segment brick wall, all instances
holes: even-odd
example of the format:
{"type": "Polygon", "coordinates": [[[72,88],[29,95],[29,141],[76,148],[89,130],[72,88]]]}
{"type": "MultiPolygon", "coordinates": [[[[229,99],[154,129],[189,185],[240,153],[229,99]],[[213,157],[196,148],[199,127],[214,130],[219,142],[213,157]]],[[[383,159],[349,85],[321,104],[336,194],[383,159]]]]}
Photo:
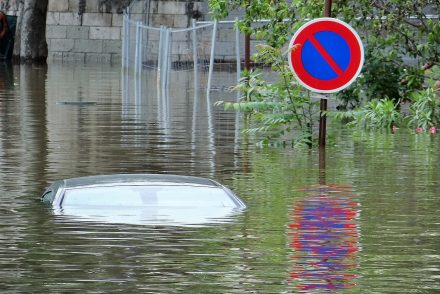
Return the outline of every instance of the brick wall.
{"type": "MultiPolygon", "coordinates": [[[[46,31],[49,53],[48,59],[54,61],[100,62],[109,63],[117,63],[121,61],[121,56],[123,16],[120,3],[125,2],[123,1],[95,0],[85,0],[85,10],[80,14],[79,0],[49,0],[46,31]]],[[[126,2],[133,2],[130,12],[138,15],[139,19],[145,22],[147,5],[149,12],[149,25],[156,26],[164,25],[176,28],[188,26],[192,17],[197,13],[200,5],[200,0],[185,0],[137,1],[124,1],[126,2]]]]}
{"type": "MultiPolygon", "coordinates": [[[[49,0],[46,24],[46,38],[48,46],[48,61],[98,62],[103,63],[117,63],[121,62],[122,44],[122,33],[123,17],[122,10],[128,3],[132,2],[131,11],[132,19],[137,19],[157,28],[163,25],[174,28],[181,28],[189,26],[193,17],[200,18],[207,14],[205,0],[153,0],[149,1],[137,0],[49,0]],[[85,10],[81,9],[80,2],[85,2],[85,10]]],[[[0,8],[8,14],[18,15],[19,0],[0,0],[0,8]]]]}
{"type": "Polygon", "coordinates": [[[85,12],[79,14],[79,0],[49,0],[47,18],[46,35],[49,53],[48,60],[53,61],[99,62],[108,63],[115,63],[120,62],[121,56],[121,35],[123,14],[111,12],[103,12],[99,0],[87,0],[85,12]]]}

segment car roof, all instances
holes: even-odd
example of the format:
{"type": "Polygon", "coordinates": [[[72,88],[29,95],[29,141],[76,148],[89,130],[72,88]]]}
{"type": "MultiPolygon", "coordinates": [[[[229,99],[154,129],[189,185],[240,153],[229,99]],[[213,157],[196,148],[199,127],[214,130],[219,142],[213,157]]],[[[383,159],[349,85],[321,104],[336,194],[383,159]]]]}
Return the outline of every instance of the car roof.
{"type": "Polygon", "coordinates": [[[89,176],[66,179],[62,181],[65,188],[71,188],[84,186],[101,185],[118,184],[141,183],[171,184],[194,185],[199,185],[213,187],[219,187],[220,185],[216,182],[210,179],[198,177],[163,174],[113,174],[111,175],[103,175],[89,176]]]}

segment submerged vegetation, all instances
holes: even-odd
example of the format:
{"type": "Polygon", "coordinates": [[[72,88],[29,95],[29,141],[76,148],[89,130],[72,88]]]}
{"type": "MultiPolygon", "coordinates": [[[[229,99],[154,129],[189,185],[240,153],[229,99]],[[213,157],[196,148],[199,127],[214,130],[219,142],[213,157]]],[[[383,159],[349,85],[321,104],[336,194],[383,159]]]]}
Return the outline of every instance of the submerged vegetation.
{"type": "MultiPolygon", "coordinates": [[[[394,130],[398,128],[409,128],[434,132],[440,125],[440,65],[440,26],[437,12],[440,8],[439,1],[422,0],[412,1],[407,0],[355,1],[335,1],[332,8],[332,16],[350,23],[360,34],[365,46],[365,63],[360,76],[351,86],[335,95],[339,102],[338,111],[327,112],[326,115],[352,126],[373,130],[394,130]]],[[[314,140],[314,124],[317,120],[318,107],[311,97],[311,93],[299,86],[287,65],[288,41],[294,31],[308,19],[322,17],[324,1],[305,1],[295,0],[291,2],[262,0],[255,1],[243,0],[209,0],[212,15],[219,19],[226,17],[234,9],[243,9],[246,15],[237,24],[241,31],[251,34],[256,38],[264,41],[265,45],[258,47],[253,61],[269,66],[276,77],[275,82],[268,82],[258,70],[244,73],[244,77],[234,89],[242,94],[241,101],[234,103],[224,103],[226,107],[245,112],[252,117],[250,126],[246,131],[250,133],[262,133],[265,137],[262,143],[280,142],[295,145],[303,143],[310,145],[314,140]],[[252,26],[254,22],[261,19],[270,20],[262,25],[252,26]]]]}

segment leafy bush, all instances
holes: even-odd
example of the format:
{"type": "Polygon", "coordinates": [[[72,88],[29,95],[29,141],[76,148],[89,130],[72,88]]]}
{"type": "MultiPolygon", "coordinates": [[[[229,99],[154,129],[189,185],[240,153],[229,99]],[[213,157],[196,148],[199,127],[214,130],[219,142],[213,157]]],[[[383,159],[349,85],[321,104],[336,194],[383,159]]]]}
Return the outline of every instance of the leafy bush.
{"type": "Polygon", "coordinates": [[[440,90],[435,84],[438,80],[440,76],[440,70],[438,66],[434,66],[431,70],[429,74],[428,80],[424,89],[415,91],[408,93],[407,98],[409,105],[409,109],[407,112],[400,110],[399,104],[401,100],[397,100],[387,98],[381,99],[374,99],[368,102],[362,107],[359,106],[352,110],[336,112],[328,112],[327,115],[341,121],[346,122],[348,126],[358,126],[367,129],[392,129],[392,127],[407,127],[411,129],[424,130],[426,131],[431,128],[435,129],[440,127],[440,90]]]}
{"type": "MultiPolygon", "coordinates": [[[[433,88],[426,85],[426,71],[440,63],[440,22],[436,19],[428,19],[427,14],[432,13],[436,14],[440,8],[440,2],[429,0],[401,0],[379,1],[361,0],[355,1],[333,1],[332,16],[350,23],[360,34],[366,45],[365,64],[360,77],[351,87],[339,93],[338,97],[344,101],[340,109],[355,109],[340,113],[327,113],[332,117],[346,120],[369,129],[382,128],[389,129],[394,126],[426,127],[439,124],[438,117],[438,99],[433,88]],[[400,110],[401,101],[411,101],[410,111],[406,117],[400,110]]],[[[317,105],[310,100],[310,93],[298,87],[286,65],[286,56],[281,53],[291,35],[307,19],[322,17],[324,1],[313,1],[294,0],[290,1],[268,0],[208,0],[212,15],[216,18],[225,18],[232,10],[243,9],[245,13],[238,25],[241,31],[254,35],[258,38],[266,41],[267,46],[260,49],[254,58],[268,65],[278,74],[278,80],[272,84],[264,80],[258,72],[254,72],[240,82],[236,89],[243,92],[242,101],[237,104],[227,104],[225,106],[252,113],[260,124],[248,132],[268,131],[267,141],[274,138],[284,138],[290,131],[295,138],[307,138],[310,142],[317,105]],[[254,27],[251,23],[261,19],[269,19],[268,23],[254,27]]]]}
{"type": "Polygon", "coordinates": [[[257,61],[271,66],[273,71],[277,74],[277,80],[270,84],[263,76],[261,71],[251,71],[248,75],[241,79],[238,85],[233,89],[241,93],[241,97],[240,101],[235,103],[220,101],[217,105],[224,104],[225,108],[231,108],[251,115],[256,125],[249,128],[244,131],[252,134],[261,133],[265,136],[261,143],[265,144],[269,144],[275,141],[285,144],[300,145],[304,144],[308,145],[312,145],[312,136],[314,121],[316,120],[317,102],[312,102],[310,93],[297,84],[281,50],[267,45],[262,45],[257,47],[258,53],[255,57],[256,62],[257,61]]]}
{"type": "Polygon", "coordinates": [[[331,117],[341,120],[349,121],[348,126],[360,126],[368,130],[375,129],[387,129],[391,130],[393,126],[400,125],[404,119],[404,118],[398,109],[398,104],[393,100],[387,98],[385,99],[375,99],[368,102],[364,107],[355,109],[355,110],[343,112],[338,112],[326,113],[331,117]]]}
{"type": "Polygon", "coordinates": [[[427,130],[433,127],[440,127],[440,99],[436,95],[434,84],[432,86],[420,91],[415,92],[410,95],[411,102],[410,109],[410,115],[409,126],[412,128],[420,128],[423,130],[427,130]]]}

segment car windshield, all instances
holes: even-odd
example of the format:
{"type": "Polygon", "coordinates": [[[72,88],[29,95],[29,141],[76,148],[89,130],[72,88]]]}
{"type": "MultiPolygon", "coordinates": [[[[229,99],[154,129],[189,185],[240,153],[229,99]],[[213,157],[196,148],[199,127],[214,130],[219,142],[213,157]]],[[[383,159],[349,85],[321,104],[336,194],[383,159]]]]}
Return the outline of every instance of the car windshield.
{"type": "Polygon", "coordinates": [[[216,187],[194,186],[184,186],[180,185],[172,186],[150,185],[120,185],[118,186],[105,186],[85,187],[70,189],[66,190],[62,202],[62,206],[92,205],[109,206],[157,206],[202,207],[216,206],[225,207],[235,207],[237,206],[233,200],[223,189],[216,187]]]}

